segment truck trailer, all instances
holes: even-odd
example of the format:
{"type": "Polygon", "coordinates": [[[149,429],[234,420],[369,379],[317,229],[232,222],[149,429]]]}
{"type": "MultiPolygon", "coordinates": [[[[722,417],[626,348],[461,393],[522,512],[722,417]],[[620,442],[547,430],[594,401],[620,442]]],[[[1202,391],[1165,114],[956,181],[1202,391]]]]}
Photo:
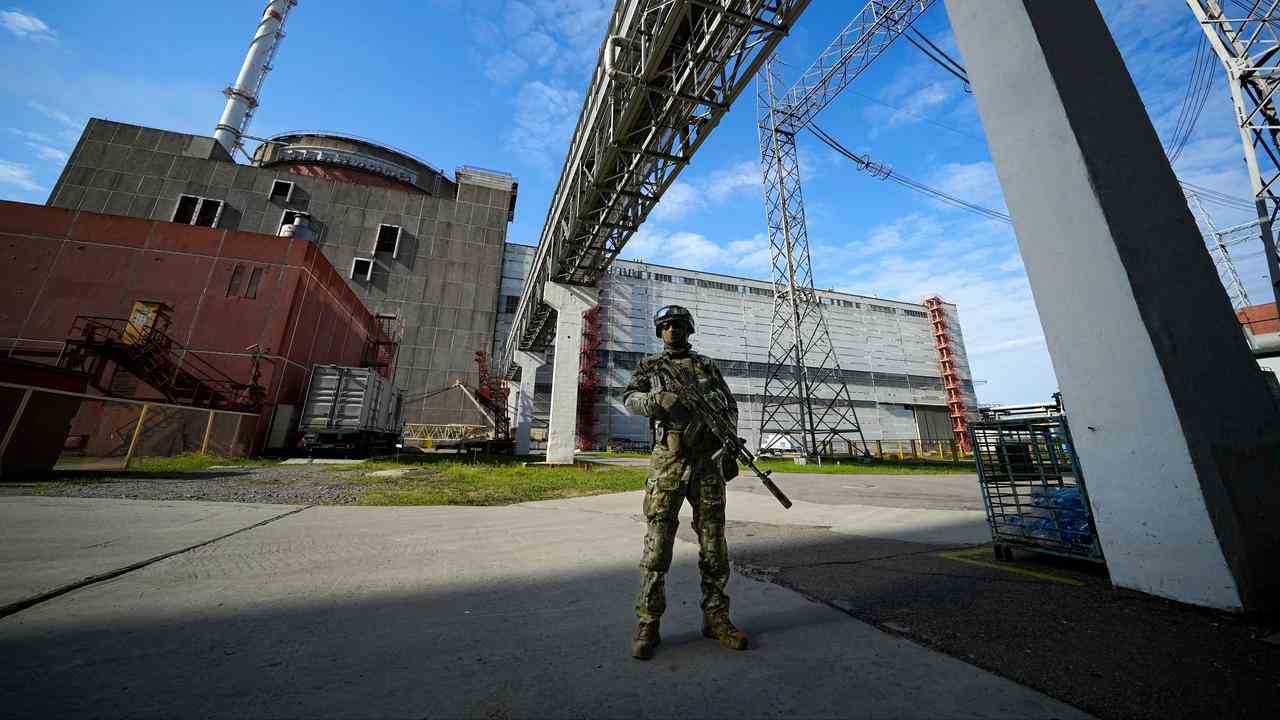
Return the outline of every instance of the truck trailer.
{"type": "Polygon", "coordinates": [[[316,365],[313,369],[299,419],[298,436],[301,449],[310,455],[329,450],[360,456],[392,448],[399,438],[402,430],[402,392],[389,380],[370,368],[343,367],[332,365],[316,365]]]}

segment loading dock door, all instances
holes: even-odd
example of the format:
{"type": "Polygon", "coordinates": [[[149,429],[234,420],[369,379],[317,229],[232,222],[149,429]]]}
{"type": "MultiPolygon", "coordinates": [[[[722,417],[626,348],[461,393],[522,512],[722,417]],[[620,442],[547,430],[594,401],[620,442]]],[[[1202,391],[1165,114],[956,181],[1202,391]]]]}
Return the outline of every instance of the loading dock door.
{"type": "Polygon", "coordinates": [[[920,440],[929,441],[944,441],[953,439],[948,412],[946,408],[940,407],[913,406],[920,440]]]}

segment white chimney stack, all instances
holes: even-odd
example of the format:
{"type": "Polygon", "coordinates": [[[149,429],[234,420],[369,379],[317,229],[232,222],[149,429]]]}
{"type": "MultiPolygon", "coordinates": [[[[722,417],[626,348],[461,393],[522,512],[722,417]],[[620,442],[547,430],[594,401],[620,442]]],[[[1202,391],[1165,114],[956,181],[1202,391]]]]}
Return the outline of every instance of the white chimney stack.
{"type": "Polygon", "coordinates": [[[241,144],[241,138],[248,126],[255,108],[258,104],[258,96],[283,35],[283,27],[289,11],[297,4],[297,0],[269,0],[250,45],[242,67],[234,84],[224,90],[227,100],[223,113],[215,129],[214,137],[231,155],[241,144]]]}

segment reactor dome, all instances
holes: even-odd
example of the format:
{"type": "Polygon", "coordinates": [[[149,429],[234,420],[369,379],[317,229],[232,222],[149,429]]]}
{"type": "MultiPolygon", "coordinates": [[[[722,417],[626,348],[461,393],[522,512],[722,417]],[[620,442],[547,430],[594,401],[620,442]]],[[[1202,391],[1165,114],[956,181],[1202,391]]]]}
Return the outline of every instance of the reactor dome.
{"type": "Polygon", "coordinates": [[[253,164],[262,167],[276,167],[299,175],[319,177],[346,182],[387,187],[410,188],[437,196],[448,179],[438,169],[406,152],[354,136],[327,132],[292,132],[277,135],[262,143],[253,154],[253,164]]]}

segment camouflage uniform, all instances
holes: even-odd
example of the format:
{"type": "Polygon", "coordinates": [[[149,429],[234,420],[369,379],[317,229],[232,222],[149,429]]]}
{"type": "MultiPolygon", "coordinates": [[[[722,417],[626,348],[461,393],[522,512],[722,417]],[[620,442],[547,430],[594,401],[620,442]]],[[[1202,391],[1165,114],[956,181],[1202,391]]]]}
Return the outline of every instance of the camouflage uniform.
{"type": "Polygon", "coordinates": [[[718,464],[710,458],[719,446],[709,431],[683,417],[669,418],[656,406],[658,392],[665,390],[652,370],[663,359],[669,359],[682,377],[686,368],[705,392],[721,392],[736,426],[737,405],[719,370],[706,357],[690,352],[665,352],[642,359],[625,391],[624,402],[629,411],[650,417],[655,427],[655,440],[645,492],[643,509],[648,525],[641,564],[642,578],[635,609],[641,623],[657,621],[665,609],[665,575],[669,569],[681,505],[686,498],[693,509],[693,527],[699,539],[699,566],[703,598],[701,606],[705,614],[727,618],[729,599],[724,591],[730,570],[724,533],[725,513],[725,480],[718,464]]]}

